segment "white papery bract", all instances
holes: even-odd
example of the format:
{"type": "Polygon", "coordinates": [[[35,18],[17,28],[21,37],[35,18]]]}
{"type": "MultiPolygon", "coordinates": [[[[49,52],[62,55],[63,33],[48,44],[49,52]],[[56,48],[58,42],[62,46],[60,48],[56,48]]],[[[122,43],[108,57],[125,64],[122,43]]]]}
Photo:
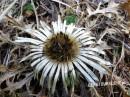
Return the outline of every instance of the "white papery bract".
{"type": "MultiPolygon", "coordinates": [[[[18,37],[16,38],[15,42],[18,43],[28,43],[29,46],[30,44],[30,53],[20,61],[24,61],[28,59],[31,59],[31,66],[35,68],[35,73],[36,75],[40,73],[41,73],[40,82],[40,84],[43,86],[46,79],[48,84],[48,89],[52,91],[52,93],[54,93],[57,81],[61,78],[62,78],[63,83],[66,90],[67,92],[67,85],[68,87],[67,81],[68,79],[71,83],[75,83],[74,82],[77,77],[76,74],[77,71],[80,72],[82,77],[86,79],[89,83],[95,84],[95,83],[100,80],[98,78],[89,67],[91,67],[98,71],[101,75],[107,73],[106,69],[103,67],[111,67],[112,64],[101,57],[100,55],[104,56],[105,52],[95,47],[95,37],[92,37],[89,33],[89,31],[87,31],[83,28],[76,28],[74,24],[66,25],[66,22],[62,23],[60,16],[59,15],[58,20],[59,21],[52,22],[52,27],[54,28],[51,28],[42,21],[40,21],[41,27],[36,30],[32,29],[24,29],[27,33],[32,35],[32,38],[18,37]]],[[[74,84],[72,84],[72,88],[74,88],[74,84]]]]}

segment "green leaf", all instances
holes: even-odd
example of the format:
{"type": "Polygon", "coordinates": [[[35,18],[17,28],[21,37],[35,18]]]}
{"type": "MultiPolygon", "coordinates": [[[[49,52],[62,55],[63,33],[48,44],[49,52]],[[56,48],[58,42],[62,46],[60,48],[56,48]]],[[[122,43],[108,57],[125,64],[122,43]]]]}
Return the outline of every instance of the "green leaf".
{"type": "Polygon", "coordinates": [[[23,11],[33,11],[33,7],[31,3],[28,3],[23,6],[23,11]]]}
{"type": "Polygon", "coordinates": [[[69,15],[65,17],[66,23],[68,25],[72,23],[73,23],[73,24],[77,22],[77,16],[73,14],[72,14],[70,15],[69,15]]]}
{"type": "Polygon", "coordinates": [[[70,73],[66,79],[65,77],[65,81],[68,87],[72,87],[74,85],[75,81],[75,80],[72,73],[71,74],[70,73]]]}

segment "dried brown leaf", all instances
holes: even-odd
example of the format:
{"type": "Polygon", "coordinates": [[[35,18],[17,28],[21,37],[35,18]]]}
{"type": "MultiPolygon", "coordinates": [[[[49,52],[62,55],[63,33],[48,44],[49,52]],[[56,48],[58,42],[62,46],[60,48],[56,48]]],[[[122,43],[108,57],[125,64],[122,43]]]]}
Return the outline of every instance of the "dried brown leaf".
{"type": "Polygon", "coordinates": [[[7,67],[5,65],[1,64],[0,65],[0,72],[4,73],[5,72],[7,71],[7,67]]]}
{"type": "Polygon", "coordinates": [[[10,82],[8,79],[7,84],[7,88],[6,88],[2,91],[8,91],[12,92],[23,87],[23,85],[24,85],[32,79],[33,75],[32,71],[31,73],[27,74],[26,77],[18,82],[10,82]]]}

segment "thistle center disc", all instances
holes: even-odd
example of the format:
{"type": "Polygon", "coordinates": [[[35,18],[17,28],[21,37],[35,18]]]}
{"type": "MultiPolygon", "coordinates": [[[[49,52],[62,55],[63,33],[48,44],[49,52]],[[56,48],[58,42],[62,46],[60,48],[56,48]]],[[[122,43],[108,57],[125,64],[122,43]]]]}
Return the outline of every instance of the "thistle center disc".
{"type": "Polygon", "coordinates": [[[47,40],[45,45],[44,50],[45,54],[52,60],[53,60],[57,62],[61,62],[59,63],[64,62],[62,63],[72,61],[76,56],[78,54],[79,50],[78,42],[75,42],[77,41],[73,38],[68,36],[68,35],[61,32],[57,34],[52,36],[51,38],[47,40]]]}

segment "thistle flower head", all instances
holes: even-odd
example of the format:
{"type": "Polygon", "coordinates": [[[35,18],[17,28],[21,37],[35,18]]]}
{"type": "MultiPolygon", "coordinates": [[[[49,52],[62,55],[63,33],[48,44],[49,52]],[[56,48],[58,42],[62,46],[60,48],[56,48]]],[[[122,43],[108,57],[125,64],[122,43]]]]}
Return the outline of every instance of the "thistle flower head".
{"type": "MultiPolygon", "coordinates": [[[[91,46],[95,44],[95,37],[92,37],[89,33],[89,31],[87,31],[83,28],[76,28],[74,24],[66,25],[66,22],[62,23],[59,15],[58,20],[59,21],[52,22],[52,28],[48,27],[45,22],[40,21],[41,27],[36,30],[32,29],[25,29],[25,31],[33,36],[32,38],[18,37],[15,41],[15,42],[20,43],[29,43],[30,47],[30,54],[29,54],[20,61],[23,61],[29,59],[33,60],[32,61],[31,66],[35,68],[35,74],[41,74],[40,81],[40,85],[41,83],[42,87],[46,79],[48,83],[48,89],[52,91],[52,93],[54,93],[57,81],[58,81],[61,75],[62,81],[67,92],[67,87],[68,85],[66,79],[69,79],[69,75],[73,79],[69,81],[73,82],[77,77],[77,73],[75,72],[79,71],[80,72],[82,77],[86,79],[89,83],[96,83],[98,80],[98,78],[89,67],[91,67],[98,71],[101,74],[107,73],[106,69],[104,69],[104,66],[111,66],[111,63],[102,58],[100,55],[105,55],[104,51],[93,46],[91,46]]],[[[75,87],[73,83],[72,88],[75,87]]]]}

